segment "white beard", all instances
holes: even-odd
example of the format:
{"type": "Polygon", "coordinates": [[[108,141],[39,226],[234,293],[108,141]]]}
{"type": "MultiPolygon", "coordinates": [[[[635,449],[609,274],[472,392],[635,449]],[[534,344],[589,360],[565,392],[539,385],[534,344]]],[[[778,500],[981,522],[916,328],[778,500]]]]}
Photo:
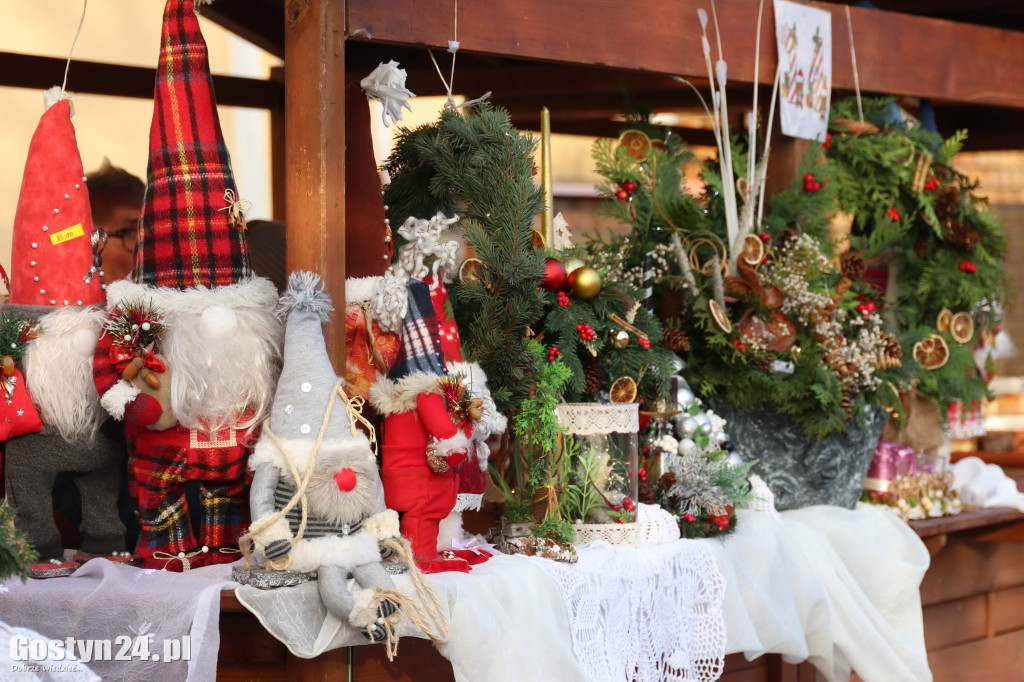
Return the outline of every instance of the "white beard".
{"type": "Polygon", "coordinates": [[[273,284],[262,278],[254,278],[240,283],[210,289],[203,287],[182,290],[141,285],[123,280],[111,284],[108,289],[108,309],[124,301],[149,303],[164,316],[165,332],[157,343],[157,350],[165,357],[171,376],[171,410],[182,427],[213,431],[229,427],[251,430],[261,424],[269,414],[279,373],[283,340],[283,325],[273,312],[278,299],[273,284]],[[236,324],[224,325],[213,333],[203,314],[213,308],[233,312],[236,324]]]}
{"type": "Polygon", "coordinates": [[[379,479],[373,452],[368,450],[336,449],[324,445],[319,452],[306,489],[306,496],[310,515],[325,520],[334,525],[356,522],[379,511],[378,486],[379,479]],[[340,491],[333,476],[345,468],[351,468],[356,473],[356,486],[350,491],[340,491]]]}
{"type": "Polygon", "coordinates": [[[43,422],[56,428],[65,440],[92,439],[107,416],[100,403],[93,381],[92,352],[106,317],[101,307],[61,307],[38,318],[41,329],[40,336],[29,344],[24,360],[26,385],[43,422]]]}

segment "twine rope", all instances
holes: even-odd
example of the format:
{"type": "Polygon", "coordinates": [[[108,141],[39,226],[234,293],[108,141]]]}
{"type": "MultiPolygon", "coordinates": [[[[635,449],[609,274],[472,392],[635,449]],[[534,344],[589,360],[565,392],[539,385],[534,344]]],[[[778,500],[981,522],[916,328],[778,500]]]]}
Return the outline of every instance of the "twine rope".
{"type": "Polygon", "coordinates": [[[416,566],[409,541],[400,536],[383,542],[384,547],[392,550],[396,555],[409,569],[412,580],[418,596],[425,606],[421,609],[414,599],[395,589],[374,588],[374,602],[378,608],[386,601],[395,602],[399,608],[379,622],[367,625],[367,634],[371,637],[377,627],[383,627],[386,635],[385,643],[388,660],[392,662],[397,654],[398,641],[397,626],[404,611],[411,624],[427,635],[436,648],[440,649],[447,645],[450,632],[449,622],[436,593],[425,579],[421,570],[416,566]]]}
{"type": "Polygon", "coordinates": [[[860,122],[863,123],[864,119],[861,95],[859,84],[859,78],[856,60],[851,18],[849,5],[845,5],[845,10],[847,21],[852,65],[857,103],[860,122]]]}

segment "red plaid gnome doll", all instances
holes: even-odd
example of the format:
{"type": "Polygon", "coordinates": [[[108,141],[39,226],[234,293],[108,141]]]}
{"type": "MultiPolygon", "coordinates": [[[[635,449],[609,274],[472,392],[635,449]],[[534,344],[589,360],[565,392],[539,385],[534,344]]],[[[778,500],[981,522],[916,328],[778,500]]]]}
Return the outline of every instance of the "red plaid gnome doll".
{"type": "Polygon", "coordinates": [[[236,560],[237,539],[249,525],[246,463],[260,425],[269,413],[278,373],[283,330],[274,313],[278,295],[271,281],[253,276],[233,174],[219,124],[205,44],[191,0],[166,1],[151,131],[147,190],[131,279],[110,284],[106,301],[110,316],[94,357],[94,376],[104,409],[127,425],[129,465],[142,528],[137,550],[147,567],[175,570],[236,560]],[[200,483],[200,537],[192,535],[184,485],[192,480],[200,483]]]}

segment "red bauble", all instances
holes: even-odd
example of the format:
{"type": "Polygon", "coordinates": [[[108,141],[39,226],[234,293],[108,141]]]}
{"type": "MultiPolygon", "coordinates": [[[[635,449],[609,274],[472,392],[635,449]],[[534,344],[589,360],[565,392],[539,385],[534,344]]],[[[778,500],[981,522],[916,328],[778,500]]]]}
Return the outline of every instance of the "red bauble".
{"type": "Polygon", "coordinates": [[[625,200],[629,198],[629,192],[624,189],[619,189],[615,195],[619,200],[625,200]]]}
{"type": "Polygon", "coordinates": [[[637,184],[631,181],[627,181],[621,184],[621,188],[628,192],[632,192],[636,190],[637,184]]]}
{"type": "Polygon", "coordinates": [[[545,260],[544,274],[541,286],[549,290],[556,291],[565,287],[568,275],[562,263],[555,258],[549,257],[545,260]]]}

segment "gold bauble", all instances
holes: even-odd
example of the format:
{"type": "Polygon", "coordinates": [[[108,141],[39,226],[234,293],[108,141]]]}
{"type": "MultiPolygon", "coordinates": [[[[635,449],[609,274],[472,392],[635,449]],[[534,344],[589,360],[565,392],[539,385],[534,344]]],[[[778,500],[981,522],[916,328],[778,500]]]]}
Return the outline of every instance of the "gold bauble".
{"type": "Polygon", "coordinates": [[[575,270],[579,268],[584,266],[584,262],[580,258],[574,257],[570,257],[568,258],[562,259],[562,263],[565,270],[567,274],[571,274],[575,270]]]}
{"type": "Polygon", "coordinates": [[[610,337],[609,341],[612,346],[617,349],[625,348],[629,342],[629,333],[625,330],[621,329],[615,330],[614,329],[610,331],[610,337]]]}
{"type": "Polygon", "coordinates": [[[570,293],[582,300],[588,300],[597,296],[601,290],[601,280],[599,274],[591,268],[586,266],[582,266],[572,271],[568,278],[568,286],[570,293]]]}

